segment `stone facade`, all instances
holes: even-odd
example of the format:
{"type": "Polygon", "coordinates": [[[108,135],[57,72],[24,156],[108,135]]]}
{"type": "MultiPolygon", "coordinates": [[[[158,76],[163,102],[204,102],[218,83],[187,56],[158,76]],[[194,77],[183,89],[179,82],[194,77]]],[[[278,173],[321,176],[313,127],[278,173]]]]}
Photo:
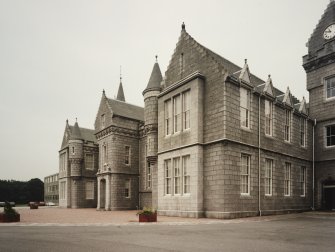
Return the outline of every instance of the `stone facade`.
{"type": "Polygon", "coordinates": [[[59,183],[58,178],[59,174],[57,172],[56,174],[50,175],[44,178],[44,201],[47,202],[52,202],[58,205],[59,203],[59,183]]]}
{"type": "Polygon", "coordinates": [[[334,58],[334,39],[325,42],[318,37],[331,22],[335,22],[333,15],[335,3],[331,2],[310,40],[309,54],[304,57],[304,64],[307,74],[307,88],[310,93],[310,104],[306,103],[305,98],[299,99],[293,96],[288,88],[283,92],[274,87],[271,76],[267,76],[264,80],[251,73],[247,61],[240,67],[204,47],[188,34],[184,24],[177,44],[163,79],[157,62],[155,63],[148,83],[143,92],[144,109],[126,102],[121,80],[116,99],[109,99],[103,91],[95,122],[95,129],[90,131],[93,142],[83,138],[78,125],[67,126],[60,155],[60,205],[68,207],[95,207],[99,210],[118,210],[151,207],[158,209],[160,215],[219,218],[232,218],[310,210],[315,207],[323,207],[331,197],[333,188],[335,147],[325,145],[325,126],[335,124],[335,99],[325,99],[325,79],[335,75],[334,58]],[[86,151],[94,153],[95,169],[88,172],[83,165],[86,151]],[[94,199],[88,201],[85,197],[84,184],[89,180],[94,180],[94,199]],[[315,179],[316,191],[312,184],[315,179]]]}

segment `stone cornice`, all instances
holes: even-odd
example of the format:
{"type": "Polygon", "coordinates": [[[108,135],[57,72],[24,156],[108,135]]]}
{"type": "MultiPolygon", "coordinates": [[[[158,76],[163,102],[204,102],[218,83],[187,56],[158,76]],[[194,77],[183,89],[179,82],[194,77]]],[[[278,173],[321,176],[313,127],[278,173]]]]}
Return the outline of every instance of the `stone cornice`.
{"type": "Polygon", "coordinates": [[[138,130],[134,130],[121,127],[117,127],[117,126],[112,125],[95,134],[98,140],[104,137],[109,135],[114,134],[122,135],[132,137],[139,137],[139,133],[138,130]]]}
{"type": "Polygon", "coordinates": [[[317,57],[310,59],[309,58],[307,54],[304,58],[304,62],[303,66],[305,70],[307,73],[312,71],[330,64],[335,63],[335,52],[333,52],[331,53],[321,57],[317,57]]]}

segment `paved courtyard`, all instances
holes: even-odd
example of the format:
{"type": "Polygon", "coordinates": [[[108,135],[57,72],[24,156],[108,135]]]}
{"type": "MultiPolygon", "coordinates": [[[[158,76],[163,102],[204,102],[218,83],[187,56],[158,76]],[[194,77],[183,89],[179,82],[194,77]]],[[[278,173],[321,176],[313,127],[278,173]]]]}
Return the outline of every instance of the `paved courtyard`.
{"type": "Polygon", "coordinates": [[[114,212],[102,212],[91,209],[77,209],[41,208],[37,210],[19,209],[23,219],[21,223],[13,224],[0,224],[0,251],[132,251],[244,251],[264,251],[268,252],[275,251],[302,251],[306,252],[313,251],[334,251],[335,245],[335,214],[314,212],[306,213],[227,220],[174,218],[159,216],[159,222],[152,224],[139,224],[137,220],[136,211],[114,212]]]}

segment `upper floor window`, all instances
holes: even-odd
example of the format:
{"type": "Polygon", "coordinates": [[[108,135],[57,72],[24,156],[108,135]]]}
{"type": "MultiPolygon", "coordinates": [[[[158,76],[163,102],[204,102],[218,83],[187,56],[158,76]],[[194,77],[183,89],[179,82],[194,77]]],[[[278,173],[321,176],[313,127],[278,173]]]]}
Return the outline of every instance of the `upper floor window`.
{"type": "Polygon", "coordinates": [[[284,135],[284,140],[290,142],[291,138],[291,111],[289,110],[285,110],[285,114],[284,135]]]}
{"type": "Polygon", "coordinates": [[[165,110],[165,135],[168,135],[172,133],[172,105],[171,100],[166,100],[164,104],[165,110]]]}
{"type": "Polygon", "coordinates": [[[175,133],[180,131],[181,129],[181,99],[180,95],[178,95],[173,98],[173,103],[174,121],[174,131],[175,133]]]}
{"type": "Polygon", "coordinates": [[[334,97],[335,97],[335,77],[331,77],[331,78],[326,79],[326,95],[327,99],[334,97]]]}
{"type": "Polygon", "coordinates": [[[241,87],[240,90],[240,106],[241,122],[241,126],[247,128],[251,127],[250,126],[250,91],[246,89],[241,87]]]}
{"type": "Polygon", "coordinates": [[[306,119],[301,117],[300,120],[300,145],[303,147],[307,146],[306,145],[306,129],[307,123],[306,119]]]}
{"type": "Polygon", "coordinates": [[[94,170],[94,155],[92,154],[85,154],[85,168],[88,170],[94,170]]]}
{"type": "Polygon", "coordinates": [[[271,136],[272,136],[273,128],[273,103],[271,101],[267,100],[265,100],[265,134],[271,136]]]}
{"type": "Polygon", "coordinates": [[[107,152],[107,145],[104,144],[103,147],[103,164],[106,164],[107,162],[108,153],[107,152]]]}
{"type": "Polygon", "coordinates": [[[130,164],[130,156],[131,152],[130,151],[130,147],[129,146],[125,146],[125,156],[124,163],[128,165],[130,164]]]}
{"type": "Polygon", "coordinates": [[[101,129],[105,128],[105,114],[102,114],[101,117],[101,129]]]}
{"type": "Polygon", "coordinates": [[[62,153],[60,156],[60,171],[66,170],[66,153],[62,153]]]}
{"type": "Polygon", "coordinates": [[[250,193],[250,156],[245,154],[242,154],[241,157],[241,194],[244,195],[249,195],[250,193]]]}
{"type": "Polygon", "coordinates": [[[334,146],[335,146],[335,124],[333,125],[326,126],[326,145],[327,147],[334,146]]]}
{"type": "Polygon", "coordinates": [[[183,129],[189,129],[190,127],[190,91],[187,91],[182,94],[183,100],[183,106],[182,110],[183,114],[183,129]]]}

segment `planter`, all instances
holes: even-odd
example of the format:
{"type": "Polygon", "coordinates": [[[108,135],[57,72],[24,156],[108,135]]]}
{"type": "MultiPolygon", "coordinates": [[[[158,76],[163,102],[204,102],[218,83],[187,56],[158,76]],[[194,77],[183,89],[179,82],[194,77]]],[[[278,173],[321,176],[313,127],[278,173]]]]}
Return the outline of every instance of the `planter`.
{"type": "Polygon", "coordinates": [[[151,214],[139,214],[139,222],[157,222],[157,213],[153,213],[151,214]]]}
{"type": "Polygon", "coordinates": [[[30,204],[30,209],[38,209],[38,204],[30,204]]]}
{"type": "Polygon", "coordinates": [[[0,213],[0,222],[4,223],[5,222],[20,222],[20,214],[12,215],[7,215],[3,213],[0,213]]]}

